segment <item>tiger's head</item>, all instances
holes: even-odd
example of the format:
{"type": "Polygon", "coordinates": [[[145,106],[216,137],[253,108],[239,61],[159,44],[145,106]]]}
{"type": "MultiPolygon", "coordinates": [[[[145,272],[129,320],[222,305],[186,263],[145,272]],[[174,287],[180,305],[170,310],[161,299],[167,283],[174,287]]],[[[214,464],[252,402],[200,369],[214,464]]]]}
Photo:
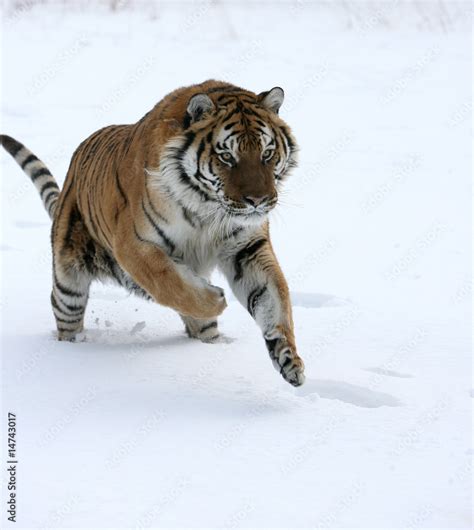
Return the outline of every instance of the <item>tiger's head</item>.
{"type": "Polygon", "coordinates": [[[179,142],[172,146],[174,160],[179,169],[179,181],[187,202],[194,196],[201,203],[212,203],[217,207],[213,210],[222,213],[240,223],[246,224],[262,221],[278,202],[278,188],[292,167],[296,165],[296,143],[288,127],[277,114],[284,98],[284,91],[279,86],[258,95],[233,87],[236,89],[212,93],[197,93],[189,99],[183,124],[184,132],[179,142]]]}

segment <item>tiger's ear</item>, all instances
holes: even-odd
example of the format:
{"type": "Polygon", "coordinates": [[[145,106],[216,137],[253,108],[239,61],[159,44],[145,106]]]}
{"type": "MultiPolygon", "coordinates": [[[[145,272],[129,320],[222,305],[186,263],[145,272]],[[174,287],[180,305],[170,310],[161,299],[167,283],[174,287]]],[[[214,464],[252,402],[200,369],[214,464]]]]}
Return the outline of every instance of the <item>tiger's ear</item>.
{"type": "Polygon", "coordinates": [[[202,118],[204,114],[208,113],[215,108],[214,104],[210,98],[206,94],[200,93],[193,96],[189,101],[187,108],[187,113],[189,117],[190,123],[196,122],[202,118]]]}
{"type": "Polygon", "coordinates": [[[263,92],[258,95],[258,100],[259,104],[271,111],[277,114],[283,102],[284,98],[284,90],[280,87],[274,87],[269,91],[263,92]]]}

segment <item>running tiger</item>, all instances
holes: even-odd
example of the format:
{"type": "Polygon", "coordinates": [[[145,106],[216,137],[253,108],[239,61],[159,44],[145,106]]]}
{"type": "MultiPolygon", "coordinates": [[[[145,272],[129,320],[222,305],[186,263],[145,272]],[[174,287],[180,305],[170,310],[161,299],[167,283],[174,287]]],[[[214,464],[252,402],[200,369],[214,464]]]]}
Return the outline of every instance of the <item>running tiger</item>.
{"type": "Polygon", "coordinates": [[[267,215],[277,204],[279,187],[295,164],[297,147],[288,125],[277,115],[285,94],[280,87],[258,94],[227,83],[212,80],[178,89],[166,96],[136,124],[108,126],[91,135],[74,152],[62,191],[44,164],[22,144],[9,136],[0,135],[1,142],[34,183],[52,220],[53,284],[51,299],[59,339],[72,341],[82,331],[90,284],[95,279],[111,279],[135,294],[176,310],[181,316],[188,336],[212,343],[218,338],[217,318],[227,306],[223,290],[209,283],[210,274],[216,266],[224,273],[236,297],[252,316],[261,329],[273,364],[286,381],[297,387],[304,382],[304,365],[296,350],[291,306],[288,287],[271,245],[267,215]]]}

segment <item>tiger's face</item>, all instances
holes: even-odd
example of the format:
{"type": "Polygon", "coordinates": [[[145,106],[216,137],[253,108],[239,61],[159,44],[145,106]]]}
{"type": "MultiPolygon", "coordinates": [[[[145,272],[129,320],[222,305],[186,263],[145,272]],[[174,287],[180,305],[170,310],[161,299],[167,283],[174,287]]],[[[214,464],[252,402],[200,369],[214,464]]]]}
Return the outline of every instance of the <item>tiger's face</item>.
{"type": "Polygon", "coordinates": [[[180,177],[205,201],[214,202],[223,213],[243,223],[261,221],[278,203],[278,186],[296,163],[296,144],[287,125],[278,117],[278,111],[283,101],[283,89],[276,87],[257,96],[244,92],[222,94],[212,99],[206,94],[197,94],[190,99],[187,109],[185,140],[179,151],[180,167],[185,174],[180,177]]]}

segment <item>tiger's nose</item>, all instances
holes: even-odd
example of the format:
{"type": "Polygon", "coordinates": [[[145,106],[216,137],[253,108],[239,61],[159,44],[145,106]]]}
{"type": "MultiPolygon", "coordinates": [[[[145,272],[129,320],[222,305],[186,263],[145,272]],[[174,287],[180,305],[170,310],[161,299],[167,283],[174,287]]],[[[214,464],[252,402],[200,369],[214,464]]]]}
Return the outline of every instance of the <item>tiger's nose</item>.
{"type": "Polygon", "coordinates": [[[247,196],[243,197],[245,203],[246,203],[252,206],[256,207],[261,204],[267,201],[269,197],[269,195],[265,195],[260,197],[251,196],[247,196]]]}

